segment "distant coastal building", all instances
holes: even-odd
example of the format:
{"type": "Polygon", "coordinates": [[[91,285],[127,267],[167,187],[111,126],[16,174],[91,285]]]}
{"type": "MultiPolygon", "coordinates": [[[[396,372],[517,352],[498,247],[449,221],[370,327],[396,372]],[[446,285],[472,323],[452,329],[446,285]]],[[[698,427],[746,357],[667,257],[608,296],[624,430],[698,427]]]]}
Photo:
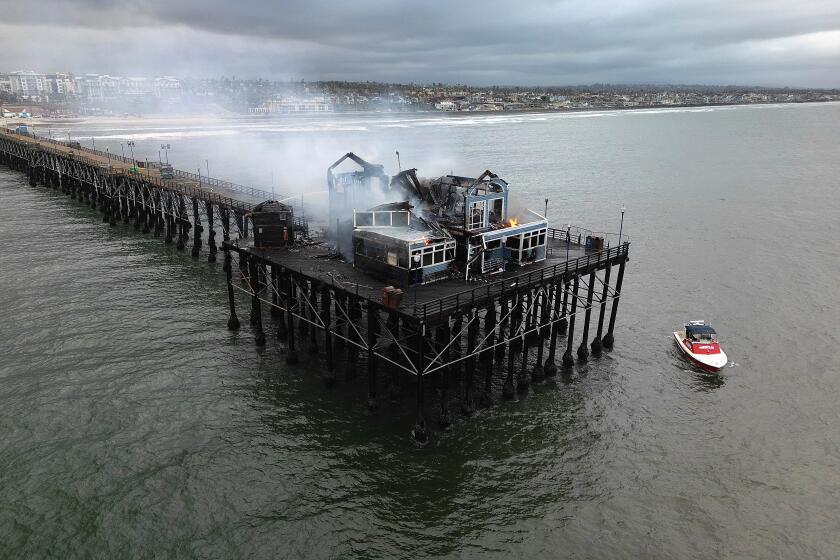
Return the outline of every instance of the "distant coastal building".
{"type": "Polygon", "coordinates": [[[262,106],[248,109],[249,113],[256,114],[283,113],[321,113],[334,111],[334,105],[324,96],[300,97],[290,96],[266,101],[262,106]]]}
{"type": "Polygon", "coordinates": [[[65,95],[76,95],[76,82],[73,74],[65,73],[54,73],[52,74],[46,74],[46,80],[50,93],[65,95]]]}
{"type": "Polygon", "coordinates": [[[46,75],[28,71],[17,71],[9,73],[10,89],[11,92],[31,99],[40,99],[40,96],[48,91],[47,86],[46,75]]]}
{"type": "Polygon", "coordinates": [[[117,77],[108,75],[86,74],[75,78],[75,92],[82,97],[91,100],[98,100],[111,99],[119,97],[141,97],[174,98],[180,97],[182,90],[180,80],[173,77],[167,76],[150,79],[143,77],[117,77]]]}
{"type": "Polygon", "coordinates": [[[152,92],[155,97],[160,98],[177,98],[181,96],[182,92],[181,84],[179,79],[171,76],[162,76],[154,79],[152,86],[152,92]]]}

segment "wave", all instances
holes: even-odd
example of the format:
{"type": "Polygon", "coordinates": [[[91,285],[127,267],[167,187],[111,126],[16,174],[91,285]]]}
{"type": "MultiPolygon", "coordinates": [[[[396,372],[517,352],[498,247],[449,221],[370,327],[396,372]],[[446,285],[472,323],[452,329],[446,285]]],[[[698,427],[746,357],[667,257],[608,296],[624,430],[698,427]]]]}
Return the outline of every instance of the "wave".
{"type": "Polygon", "coordinates": [[[218,130],[199,130],[172,132],[149,132],[121,134],[98,135],[92,136],[97,139],[140,140],[147,140],[163,138],[183,138],[202,137],[227,136],[238,135],[240,131],[232,129],[220,129],[218,130]]]}
{"type": "Polygon", "coordinates": [[[258,130],[254,130],[254,132],[268,133],[281,132],[344,132],[348,131],[367,132],[369,129],[363,126],[288,126],[284,127],[262,128],[258,130]]]}

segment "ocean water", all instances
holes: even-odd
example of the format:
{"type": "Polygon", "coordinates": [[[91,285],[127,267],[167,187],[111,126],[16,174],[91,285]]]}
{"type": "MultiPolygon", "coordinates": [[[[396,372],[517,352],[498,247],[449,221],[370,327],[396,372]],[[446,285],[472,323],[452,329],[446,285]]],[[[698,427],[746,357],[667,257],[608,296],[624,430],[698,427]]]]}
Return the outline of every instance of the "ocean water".
{"type": "Polygon", "coordinates": [[[293,118],[56,125],[52,131],[119,154],[133,138],[136,157],[157,159],[161,143],[170,143],[169,158],[176,166],[294,196],[314,215],[323,203],[325,168],[349,149],[396,172],[397,162],[429,176],[451,171],[469,176],[490,168],[508,180],[522,204],[541,210],[548,197],[550,220],[617,232],[624,203],[624,230],[633,241],[612,351],[534,388],[529,395],[461,419],[420,452],[407,442],[414,403],[383,403],[377,416],[364,411],[364,381],[323,388],[317,359],[289,369],[277,342],[257,353],[248,327],[233,335],[226,330],[226,297],[221,269],[125,227],[109,228],[95,212],[54,191],[29,187],[21,173],[0,169],[0,558],[502,558],[837,558],[840,554],[840,375],[834,353],[840,342],[840,201],[840,104],[530,115],[337,115],[293,118]],[[687,319],[711,320],[732,362],[718,377],[696,372],[680,356],[669,335],[687,319]]]}

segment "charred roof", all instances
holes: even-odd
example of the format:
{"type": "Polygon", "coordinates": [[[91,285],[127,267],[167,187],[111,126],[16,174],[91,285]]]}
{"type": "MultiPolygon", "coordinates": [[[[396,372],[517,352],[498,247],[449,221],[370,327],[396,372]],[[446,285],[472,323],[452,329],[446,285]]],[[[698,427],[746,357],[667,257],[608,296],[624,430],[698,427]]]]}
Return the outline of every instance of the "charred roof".
{"type": "Polygon", "coordinates": [[[253,212],[273,212],[278,213],[283,212],[287,212],[291,211],[291,206],[285,204],[278,201],[268,200],[253,206],[253,212]]]}

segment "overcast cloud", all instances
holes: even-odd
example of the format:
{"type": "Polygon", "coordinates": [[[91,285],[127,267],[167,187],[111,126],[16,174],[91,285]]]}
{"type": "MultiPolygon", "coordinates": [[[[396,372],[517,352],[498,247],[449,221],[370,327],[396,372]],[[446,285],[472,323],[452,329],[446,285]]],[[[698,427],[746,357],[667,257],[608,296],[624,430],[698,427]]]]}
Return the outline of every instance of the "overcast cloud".
{"type": "Polygon", "coordinates": [[[694,1],[625,0],[612,2],[593,0],[503,2],[499,1],[436,1],[355,0],[346,2],[318,0],[0,0],[0,70],[25,70],[111,73],[117,75],[175,75],[183,77],[235,76],[272,78],[450,82],[477,84],[567,85],[597,83],[688,83],[823,87],[840,87],[840,1],[718,0],[694,1]]]}

